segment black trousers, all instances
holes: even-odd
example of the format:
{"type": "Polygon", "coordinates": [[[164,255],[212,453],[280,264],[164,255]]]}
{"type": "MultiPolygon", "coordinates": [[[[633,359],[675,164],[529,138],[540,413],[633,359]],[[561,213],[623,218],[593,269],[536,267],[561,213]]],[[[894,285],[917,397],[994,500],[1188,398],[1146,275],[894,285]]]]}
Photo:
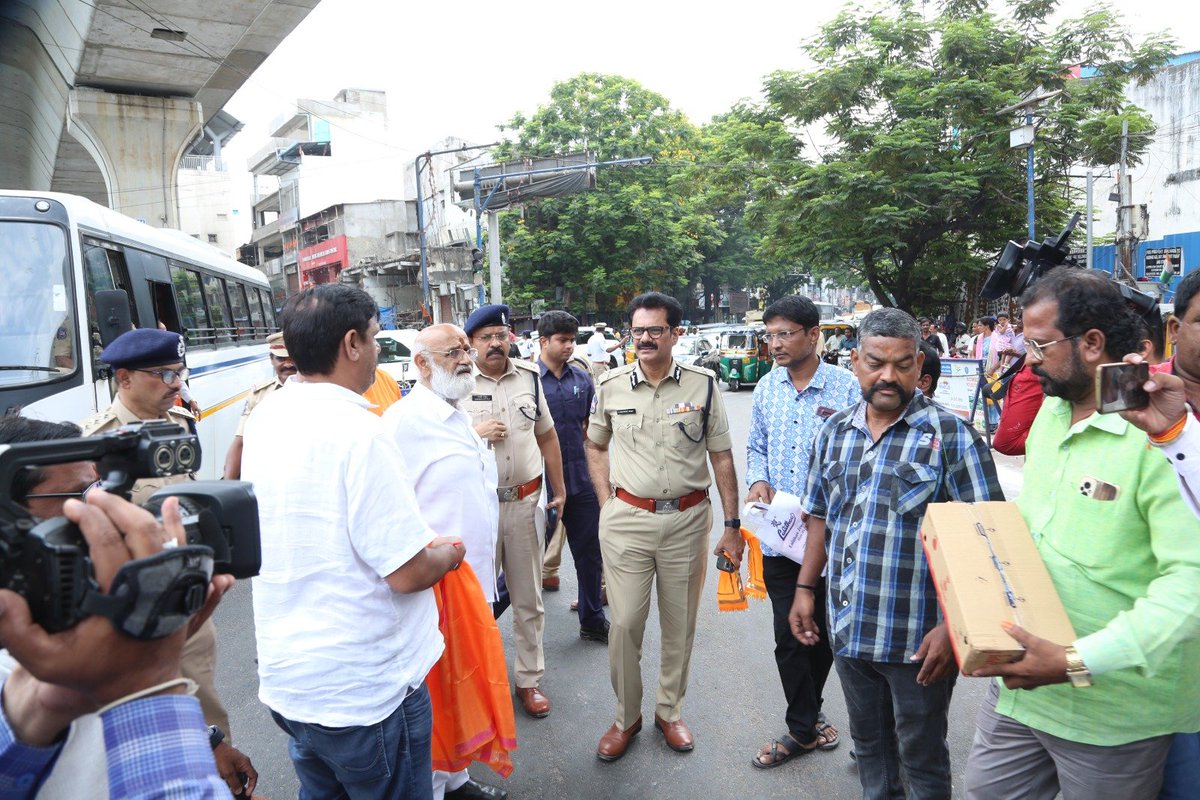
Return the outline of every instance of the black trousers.
{"type": "Polygon", "coordinates": [[[785,556],[763,556],[763,569],[767,592],[772,604],[775,641],[775,658],[786,702],[785,720],[790,733],[799,742],[807,745],[817,737],[815,727],[822,704],[822,692],[834,662],[828,639],[825,580],[818,579],[815,601],[814,620],[820,630],[821,640],[815,645],[803,645],[793,636],[788,621],[801,566],[785,556]]]}

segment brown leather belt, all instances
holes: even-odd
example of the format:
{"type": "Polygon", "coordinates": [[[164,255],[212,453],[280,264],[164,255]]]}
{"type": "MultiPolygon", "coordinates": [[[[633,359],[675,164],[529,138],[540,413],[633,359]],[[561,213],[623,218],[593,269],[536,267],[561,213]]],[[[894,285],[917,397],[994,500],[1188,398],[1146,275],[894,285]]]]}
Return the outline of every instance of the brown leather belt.
{"type": "Polygon", "coordinates": [[[697,505],[708,497],[708,489],[699,489],[679,498],[664,500],[647,499],[633,495],[621,488],[616,488],[616,497],[633,506],[658,514],[681,512],[697,505]]]}
{"type": "Polygon", "coordinates": [[[542,477],[538,476],[526,483],[512,487],[501,487],[496,490],[500,502],[514,502],[524,499],[537,492],[541,488],[542,477]]]}

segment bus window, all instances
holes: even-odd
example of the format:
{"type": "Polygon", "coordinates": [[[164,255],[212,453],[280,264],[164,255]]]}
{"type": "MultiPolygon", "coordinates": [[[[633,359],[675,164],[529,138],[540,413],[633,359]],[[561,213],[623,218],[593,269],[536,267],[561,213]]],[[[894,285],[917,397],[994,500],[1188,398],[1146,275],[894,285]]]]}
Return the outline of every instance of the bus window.
{"type": "Polygon", "coordinates": [[[245,289],[248,297],[250,318],[253,331],[253,336],[260,339],[264,337],[268,332],[265,328],[264,320],[260,297],[258,290],[254,287],[247,286],[245,289]]]}
{"type": "Polygon", "coordinates": [[[228,343],[233,339],[233,331],[232,318],[224,290],[224,281],[215,275],[202,274],[201,279],[217,344],[228,343]]]}
{"type": "Polygon", "coordinates": [[[182,328],[189,346],[213,344],[213,337],[197,273],[172,261],[170,269],[176,296],[182,328]]]}
{"type": "Polygon", "coordinates": [[[232,314],[232,318],[235,329],[235,335],[237,339],[248,338],[252,335],[250,328],[250,318],[245,295],[244,287],[232,279],[225,281],[232,314]]]}
{"type": "Polygon", "coordinates": [[[260,296],[264,313],[264,320],[268,329],[273,332],[277,327],[273,305],[272,296],[269,290],[259,289],[260,296]]]}
{"type": "Polygon", "coordinates": [[[62,229],[53,224],[0,220],[0,273],[5,277],[0,283],[0,388],[53,380],[77,369],[75,323],[71,294],[67,239],[62,229]]]}
{"type": "Polygon", "coordinates": [[[149,281],[150,293],[154,307],[156,323],[162,328],[178,333],[183,333],[180,323],[173,294],[170,284],[154,281],[149,281]]]}
{"type": "Polygon", "coordinates": [[[82,248],[86,288],[86,300],[89,330],[94,355],[98,355],[100,347],[100,336],[94,301],[96,292],[104,290],[120,289],[125,291],[128,299],[130,318],[135,323],[139,319],[124,257],[119,251],[96,240],[85,238],[82,243],[82,248]]]}

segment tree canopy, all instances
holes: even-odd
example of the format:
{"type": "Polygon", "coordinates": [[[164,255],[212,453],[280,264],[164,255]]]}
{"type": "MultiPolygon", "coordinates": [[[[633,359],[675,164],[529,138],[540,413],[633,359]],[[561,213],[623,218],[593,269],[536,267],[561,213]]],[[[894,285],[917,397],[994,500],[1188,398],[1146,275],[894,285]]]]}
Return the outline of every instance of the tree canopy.
{"type": "Polygon", "coordinates": [[[910,2],[895,2],[874,12],[851,6],[826,25],[806,49],[816,66],[810,71],[773,73],[766,81],[766,111],[795,126],[822,125],[831,141],[805,169],[788,168],[780,173],[781,191],[751,209],[767,254],[802,260],[818,274],[856,277],[868,285],[881,303],[916,311],[942,308],[957,298],[964,282],[980,276],[1008,238],[1022,239],[1025,228],[1025,151],[1009,148],[1009,130],[1022,123],[1020,116],[997,113],[1034,95],[1062,92],[1036,108],[1036,205],[1039,237],[1059,227],[1073,199],[1066,178],[1073,166],[1114,163],[1123,119],[1131,122],[1130,161],[1145,149],[1150,118],[1123,98],[1126,81],[1147,81],[1169,53],[1169,42],[1157,36],[1135,46],[1110,10],[1104,8],[1051,28],[1047,21],[1055,0],[1026,0],[1012,4],[1008,17],[989,13],[984,2],[950,0],[930,19],[910,2]],[[1083,65],[1092,76],[1082,81],[1073,65],[1083,65]]]}

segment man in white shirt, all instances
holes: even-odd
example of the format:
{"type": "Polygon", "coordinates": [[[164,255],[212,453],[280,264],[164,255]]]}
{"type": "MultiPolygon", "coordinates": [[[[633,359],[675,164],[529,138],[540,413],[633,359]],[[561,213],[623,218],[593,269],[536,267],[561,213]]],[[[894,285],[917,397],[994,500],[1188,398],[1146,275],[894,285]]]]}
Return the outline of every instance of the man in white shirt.
{"type": "MultiPolygon", "coordinates": [[[[498,475],[494,454],[475,431],[471,419],[457,404],[474,390],[473,356],[465,333],[454,325],[442,324],[423,329],[414,342],[411,354],[420,379],[405,400],[387,409],[382,420],[404,455],[421,514],[434,529],[462,536],[467,547],[467,560],[479,580],[489,604],[497,599],[495,551],[499,524],[498,475]]],[[[434,796],[460,800],[506,797],[502,790],[471,780],[467,770],[454,773],[434,772],[434,796]]]]}
{"type": "Polygon", "coordinates": [[[591,362],[593,374],[597,377],[605,372],[609,367],[610,354],[624,344],[625,338],[610,343],[605,334],[607,327],[606,323],[600,322],[595,324],[595,331],[588,341],[587,346],[587,354],[589,362],[591,362]]]}
{"type": "Polygon", "coordinates": [[[253,482],[259,502],[263,567],[253,587],[260,684],[259,697],[291,740],[289,750],[305,797],[432,798],[431,709],[424,678],[444,650],[431,585],[460,563],[465,553],[460,539],[437,537],[421,516],[398,449],[361,394],[373,383],[377,356],[378,308],[364,291],[339,283],[314,286],[291,298],[284,314],[283,337],[299,373],[260,404],[269,412],[251,416],[244,431],[243,478],[253,482]]]}

